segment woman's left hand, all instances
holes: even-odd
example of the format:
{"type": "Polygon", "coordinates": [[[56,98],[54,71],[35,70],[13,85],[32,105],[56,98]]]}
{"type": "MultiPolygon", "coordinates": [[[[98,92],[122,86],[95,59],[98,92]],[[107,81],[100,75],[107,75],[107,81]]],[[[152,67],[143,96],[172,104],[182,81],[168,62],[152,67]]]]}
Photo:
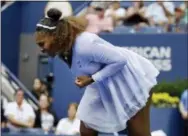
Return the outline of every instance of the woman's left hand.
{"type": "Polygon", "coordinates": [[[80,76],[76,78],[75,83],[77,86],[81,88],[86,86],[94,82],[94,81],[91,77],[87,76],[80,76]]]}

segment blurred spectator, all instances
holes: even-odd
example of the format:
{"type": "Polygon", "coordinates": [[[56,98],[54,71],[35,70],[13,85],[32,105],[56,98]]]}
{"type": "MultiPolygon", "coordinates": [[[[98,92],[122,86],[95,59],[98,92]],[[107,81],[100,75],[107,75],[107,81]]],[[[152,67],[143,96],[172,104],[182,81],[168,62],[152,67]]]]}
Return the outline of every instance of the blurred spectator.
{"type": "Polygon", "coordinates": [[[68,108],[68,118],[64,118],[60,120],[57,126],[56,133],[58,135],[72,135],[79,134],[80,122],[76,117],[76,113],[78,105],[75,103],[71,103],[68,108]]]}
{"type": "Polygon", "coordinates": [[[188,19],[188,15],[186,10],[187,8],[187,4],[188,2],[184,2],[181,6],[177,6],[175,9],[175,14],[173,20],[171,20],[170,24],[169,22],[170,26],[169,24],[167,31],[170,32],[187,32],[188,30],[188,25],[187,27],[188,19]]]}
{"type": "MultiPolygon", "coordinates": [[[[49,95],[48,87],[48,83],[46,81],[42,81],[41,79],[41,87],[42,93],[41,94],[44,94],[49,95]]],[[[41,96],[42,95],[40,95],[40,96],[41,96]]]]}
{"type": "Polygon", "coordinates": [[[55,8],[61,11],[62,13],[61,19],[63,17],[67,17],[73,15],[73,12],[72,7],[69,1],[68,0],[58,1],[50,0],[47,4],[45,8],[45,16],[47,16],[47,11],[52,8],[55,8]]]}
{"type": "Polygon", "coordinates": [[[175,16],[173,24],[177,24],[176,25],[180,24],[183,17],[183,10],[180,8],[175,8],[175,16]]]}
{"type": "Polygon", "coordinates": [[[18,90],[16,93],[16,101],[14,102],[8,103],[7,107],[5,109],[5,113],[4,113],[8,121],[7,127],[8,126],[12,131],[16,131],[20,128],[32,128],[34,124],[35,116],[35,114],[32,107],[27,103],[24,100],[24,92],[22,90],[18,90]]]}
{"type": "Polygon", "coordinates": [[[167,136],[165,132],[162,130],[158,130],[151,132],[151,136],[167,136]]]}
{"type": "Polygon", "coordinates": [[[182,93],[180,102],[179,107],[181,115],[184,121],[184,136],[187,136],[188,132],[188,128],[187,130],[188,126],[188,89],[186,90],[182,93]]]}
{"type": "Polygon", "coordinates": [[[100,1],[95,1],[93,0],[90,5],[92,5],[90,6],[94,8],[97,7],[103,7],[105,11],[113,2],[111,1],[104,1],[100,0],[102,1],[98,0],[100,1]]]}
{"type": "Polygon", "coordinates": [[[149,5],[146,11],[146,17],[149,18],[151,26],[152,25],[163,25],[168,24],[170,20],[173,16],[174,15],[175,7],[173,3],[174,2],[166,1],[168,0],[164,1],[158,0],[157,1],[149,5]]]}
{"type": "Polygon", "coordinates": [[[84,12],[80,14],[79,12],[79,16],[85,16],[87,14],[91,14],[95,13],[95,11],[94,6],[93,8],[90,4],[86,9],[85,12],[84,12]]]}
{"type": "Polygon", "coordinates": [[[88,27],[87,25],[86,31],[93,32],[91,33],[99,34],[101,32],[111,32],[113,29],[113,21],[112,17],[106,17],[104,16],[106,7],[103,5],[97,5],[94,7],[93,5],[94,11],[94,13],[88,13],[85,17],[88,22],[88,27]]]}
{"type": "Polygon", "coordinates": [[[57,120],[55,113],[51,111],[53,110],[49,109],[49,103],[48,96],[44,94],[43,93],[40,97],[39,101],[39,105],[40,109],[37,111],[36,112],[35,127],[36,128],[42,128],[45,132],[49,132],[49,131],[53,130],[53,129],[57,124],[58,121],[57,120]]]}
{"type": "Polygon", "coordinates": [[[132,2],[132,6],[127,9],[126,17],[124,23],[124,25],[141,25],[146,26],[148,24],[148,20],[149,19],[145,18],[145,14],[146,8],[144,5],[144,2],[141,0],[139,1],[134,1],[132,2]]]}
{"type": "Polygon", "coordinates": [[[53,99],[52,94],[52,89],[50,85],[47,81],[42,81],[42,90],[44,90],[42,94],[40,96],[43,94],[46,94],[44,95],[48,96],[49,104],[49,108],[52,108],[53,99]],[[51,88],[51,89],[50,90],[50,88],[51,88]]]}
{"type": "Polygon", "coordinates": [[[126,15],[126,10],[125,9],[120,7],[120,2],[119,1],[115,1],[111,3],[112,4],[108,6],[110,7],[105,11],[105,17],[111,16],[113,18],[116,25],[121,25],[122,23],[122,19],[123,21],[126,15]]]}
{"type": "Polygon", "coordinates": [[[32,93],[37,99],[39,99],[41,94],[45,94],[48,95],[47,87],[40,79],[36,78],[35,77],[34,81],[32,93]]]}
{"type": "Polygon", "coordinates": [[[7,120],[5,116],[4,115],[4,110],[2,100],[1,103],[1,128],[6,128],[7,124],[6,126],[7,123],[7,120]]]}
{"type": "Polygon", "coordinates": [[[53,85],[54,81],[54,77],[53,73],[49,73],[46,77],[45,79],[46,83],[45,83],[47,87],[49,97],[52,97],[53,85]]]}
{"type": "Polygon", "coordinates": [[[186,24],[188,24],[188,1],[185,1],[184,4],[181,5],[180,9],[183,10],[184,14],[183,13],[183,18],[181,19],[181,23],[186,24]]]}

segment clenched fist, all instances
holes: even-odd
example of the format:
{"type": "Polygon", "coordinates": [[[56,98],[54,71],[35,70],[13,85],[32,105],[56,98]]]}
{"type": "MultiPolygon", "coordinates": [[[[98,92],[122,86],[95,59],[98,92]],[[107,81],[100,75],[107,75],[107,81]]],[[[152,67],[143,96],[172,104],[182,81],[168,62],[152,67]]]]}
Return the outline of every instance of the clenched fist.
{"type": "Polygon", "coordinates": [[[81,88],[86,86],[94,82],[94,80],[89,76],[80,76],[76,78],[75,83],[77,86],[81,88]]]}

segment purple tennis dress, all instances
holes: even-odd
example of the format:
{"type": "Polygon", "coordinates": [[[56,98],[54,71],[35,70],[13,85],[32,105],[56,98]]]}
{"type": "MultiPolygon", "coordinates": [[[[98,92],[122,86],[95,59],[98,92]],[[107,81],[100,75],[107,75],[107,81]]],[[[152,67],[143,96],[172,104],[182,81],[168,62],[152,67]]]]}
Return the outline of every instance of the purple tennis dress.
{"type": "Polygon", "coordinates": [[[147,100],[149,96],[149,93],[152,87],[157,84],[156,77],[158,76],[159,72],[150,61],[135,53],[125,48],[115,46],[97,36],[97,35],[87,32],[82,32],[77,38],[74,45],[73,50],[73,54],[71,71],[75,77],[80,76],[87,75],[92,76],[95,82],[87,86],[78,108],[77,117],[85,123],[89,127],[100,132],[104,132],[109,133],[120,131],[126,128],[126,124],[128,120],[132,117],[141,109],[146,105],[147,100]]]}

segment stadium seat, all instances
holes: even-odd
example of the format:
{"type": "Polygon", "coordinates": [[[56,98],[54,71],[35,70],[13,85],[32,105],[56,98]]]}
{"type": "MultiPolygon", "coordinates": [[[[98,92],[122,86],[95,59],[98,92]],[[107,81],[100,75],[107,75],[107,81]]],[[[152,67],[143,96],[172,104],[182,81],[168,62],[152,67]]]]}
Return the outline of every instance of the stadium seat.
{"type": "Polygon", "coordinates": [[[120,1],[120,6],[124,8],[127,8],[131,6],[132,4],[132,2],[130,1],[120,1]]]}
{"type": "Polygon", "coordinates": [[[143,27],[139,29],[140,30],[136,32],[140,33],[160,33],[164,32],[164,31],[162,27],[143,27]]]}
{"type": "Polygon", "coordinates": [[[170,27],[170,32],[177,32],[178,29],[178,32],[188,32],[188,24],[178,24],[180,25],[171,24],[170,27]]]}
{"type": "Polygon", "coordinates": [[[175,6],[176,7],[180,7],[182,3],[183,5],[183,2],[181,1],[175,1],[173,2],[175,6]]]}
{"type": "Polygon", "coordinates": [[[188,24],[181,24],[178,26],[180,30],[180,32],[188,32],[188,24]]]}
{"type": "Polygon", "coordinates": [[[154,2],[152,1],[144,1],[144,6],[148,6],[154,2]]]}
{"type": "Polygon", "coordinates": [[[113,33],[118,34],[130,33],[134,33],[135,31],[133,27],[125,26],[119,26],[115,28],[113,32],[113,33]]]}

